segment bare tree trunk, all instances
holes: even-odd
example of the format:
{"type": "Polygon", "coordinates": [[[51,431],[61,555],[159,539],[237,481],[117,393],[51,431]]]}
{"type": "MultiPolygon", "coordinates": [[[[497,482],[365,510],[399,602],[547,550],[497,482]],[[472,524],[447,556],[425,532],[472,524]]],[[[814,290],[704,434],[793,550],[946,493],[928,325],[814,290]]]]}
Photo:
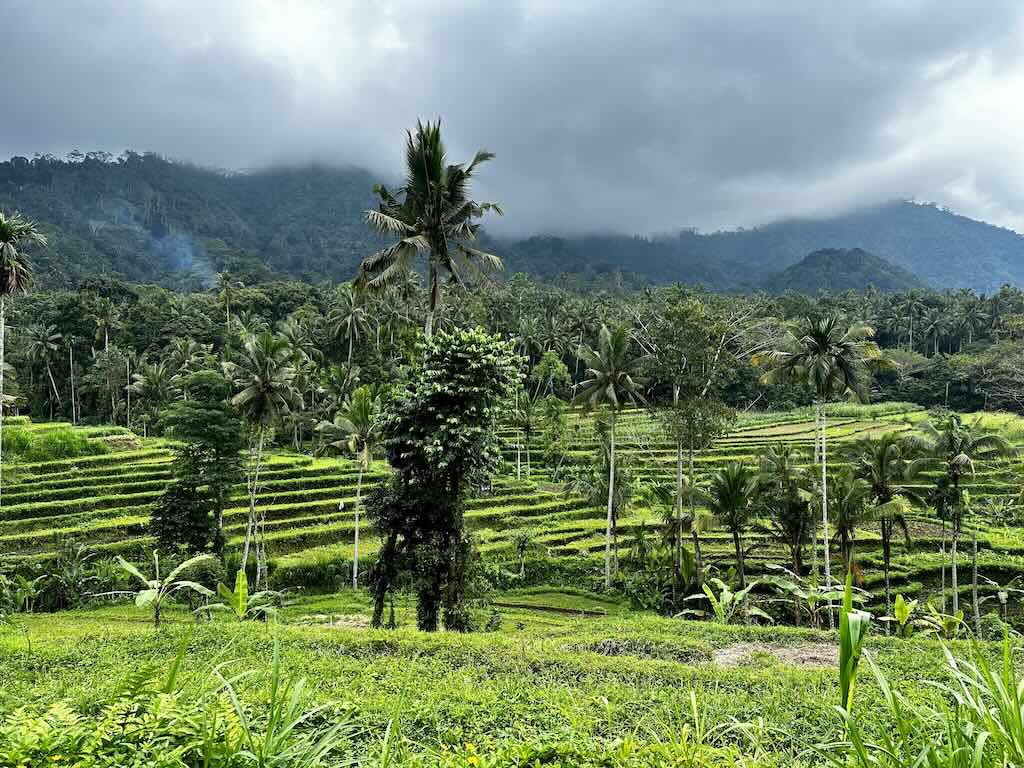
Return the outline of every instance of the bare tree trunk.
{"type": "MultiPolygon", "coordinates": [[[[827,423],[823,403],[818,405],[821,410],[821,478],[823,541],[824,556],[825,586],[831,590],[832,584],[832,577],[830,567],[830,559],[828,529],[827,471],[827,452],[826,441],[827,423]]],[[[832,612],[832,602],[829,598],[828,605],[829,625],[830,629],[834,629],[834,618],[832,612]]]]}
{"type": "Polygon", "coordinates": [[[69,363],[70,385],[71,398],[72,418],[72,423],[77,425],[77,415],[74,370],[73,345],[73,340],[69,345],[69,363]]]}
{"type": "Polygon", "coordinates": [[[942,613],[946,613],[946,596],[945,592],[946,588],[946,523],[943,518],[942,525],[942,536],[940,552],[941,552],[941,609],[942,613]]]}
{"type": "Polygon", "coordinates": [[[958,570],[957,561],[958,551],[959,526],[954,522],[951,545],[951,577],[952,599],[952,612],[954,615],[958,613],[959,606],[958,585],[958,570]]]}
{"type": "Polygon", "coordinates": [[[355,511],[354,546],[353,569],[352,578],[353,590],[358,590],[359,550],[360,516],[362,482],[364,469],[363,462],[360,460],[357,478],[357,493],[355,511]]]}
{"type": "MultiPolygon", "coordinates": [[[[0,494],[2,494],[2,463],[3,425],[4,406],[5,348],[6,320],[6,297],[0,293],[0,494]]],[[[2,501],[2,496],[0,496],[0,501],[2,501]]]]}
{"type": "Polygon", "coordinates": [[[614,479],[615,465],[615,414],[613,410],[610,421],[610,448],[609,475],[607,505],[605,560],[605,585],[606,589],[611,587],[612,580],[611,567],[611,557],[613,510],[614,479]]]}
{"type": "Polygon", "coordinates": [[[738,529],[734,529],[732,532],[737,562],[738,572],[740,584],[740,589],[745,588],[745,568],[743,550],[742,544],[740,538],[738,529]]]}
{"type": "Polygon", "coordinates": [[[977,537],[976,532],[972,532],[972,605],[974,629],[976,638],[981,638],[980,608],[978,594],[978,577],[977,558],[978,554],[977,537]]]}
{"type": "Polygon", "coordinates": [[[258,429],[257,443],[254,450],[250,449],[250,462],[249,475],[247,479],[249,500],[248,519],[243,547],[242,564],[243,569],[247,566],[252,539],[255,533],[256,521],[256,497],[259,479],[259,475],[262,459],[264,436],[264,428],[262,424],[258,429]]]}
{"type": "Polygon", "coordinates": [[[688,475],[689,487],[689,507],[691,519],[691,536],[694,546],[694,563],[697,589],[703,589],[703,561],[698,522],[695,510],[694,461],[694,452],[693,443],[691,438],[688,455],[689,461],[689,471],[688,475]]]}

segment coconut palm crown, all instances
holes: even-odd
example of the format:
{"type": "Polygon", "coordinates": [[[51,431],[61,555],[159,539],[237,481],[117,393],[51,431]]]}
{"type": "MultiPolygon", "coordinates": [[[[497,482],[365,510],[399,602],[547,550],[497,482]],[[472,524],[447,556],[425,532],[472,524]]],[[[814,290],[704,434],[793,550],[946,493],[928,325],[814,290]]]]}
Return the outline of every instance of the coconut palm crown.
{"type": "Polygon", "coordinates": [[[353,282],[357,289],[382,290],[392,285],[399,285],[414,267],[417,258],[425,255],[430,291],[424,333],[428,338],[432,335],[434,314],[440,301],[441,280],[445,275],[452,284],[464,285],[460,266],[471,265],[499,270],[503,268],[501,258],[473,247],[480,225],[477,221],[490,209],[501,215],[501,208],[495,203],[474,201],[469,196],[470,183],[478,166],[494,157],[493,153],[480,149],[469,164],[448,164],[438,122],[417,123],[416,131],[407,133],[406,158],[406,178],[403,186],[392,192],[382,185],[375,185],[374,192],[380,200],[378,209],[367,211],[366,220],[371,227],[384,234],[399,237],[397,241],[363,260],[353,282]]]}

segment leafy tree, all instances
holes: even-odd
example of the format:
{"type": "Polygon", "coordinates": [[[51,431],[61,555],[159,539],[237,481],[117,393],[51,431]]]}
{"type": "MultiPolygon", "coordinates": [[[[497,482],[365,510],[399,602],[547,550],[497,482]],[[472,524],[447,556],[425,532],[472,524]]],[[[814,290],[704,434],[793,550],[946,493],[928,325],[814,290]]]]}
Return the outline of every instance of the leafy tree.
{"type": "Polygon", "coordinates": [[[597,351],[587,346],[581,349],[581,355],[587,367],[587,379],[580,384],[575,401],[586,409],[601,407],[608,408],[609,459],[605,559],[605,588],[611,588],[611,558],[616,452],[616,416],[623,406],[644,401],[639,389],[642,383],[639,373],[646,361],[646,356],[634,354],[631,348],[630,330],[624,325],[611,330],[603,324],[599,334],[597,351]]]}
{"type": "Polygon", "coordinates": [[[357,459],[357,487],[355,517],[352,584],[354,590],[358,588],[360,515],[362,500],[363,475],[370,465],[373,454],[381,440],[381,406],[380,399],[367,384],[355,390],[336,413],[333,422],[322,422],[318,428],[332,439],[331,446],[347,451],[357,459]]]}
{"type": "Polygon", "coordinates": [[[411,371],[407,384],[394,390],[383,411],[382,426],[386,455],[394,471],[391,481],[372,496],[367,510],[383,540],[378,562],[373,625],[381,626],[385,598],[400,570],[412,573],[418,592],[418,624],[422,630],[435,631],[443,604],[445,628],[464,631],[470,627],[464,604],[466,569],[471,551],[463,520],[463,501],[471,488],[497,467],[501,453],[496,431],[497,421],[516,384],[518,363],[509,344],[480,330],[440,332],[419,346],[419,363],[411,371]]]}
{"type": "Polygon", "coordinates": [[[826,429],[825,404],[836,395],[843,395],[863,403],[868,399],[871,376],[869,365],[883,360],[879,347],[871,340],[875,331],[867,325],[854,325],[843,330],[837,317],[829,316],[816,320],[808,318],[801,324],[789,327],[777,348],[756,358],[771,366],[763,379],[768,383],[795,379],[808,384],[814,392],[821,475],[822,537],[824,548],[825,583],[830,587],[832,583],[829,552],[826,429]]]}
{"type": "MultiPolygon", "coordinates": [[[[179,481],[190,479],[198,485],[209,489],[205,499],[212,507],[215,524],[214,529],[213,551],[221,555],[225,542],[223,516],[231,490],[241,473],[239,453],[242,447],[242,423],[239,413],[229,400],[231,393],[230,385],[222,375],[214,371],[203,371],[189,375],[185,382],[185,388],[191,395],[189,399],[176,401],[163,413],[162,422],[172,437],[182,442],[184,447],[178,450],[173,469],[179,481]]],[[[201,548],[193,551],[205,551],[201,548]]]]}
{"type": "Polygon", "coordinates": [[[353,283],[359,289],[381,290],[397,283],[404,274],[410,272],[417,257],[426,256],[430,292],[425,324],[425,335],[428,340],[432,336],[434,316],[440,300],[442,274],[447,274],[452,282],[462,286],[463,280],[459,265],[460,261],[493,269],[502,269],[502,261],[497,257],[473,247],[480,225],[474,222],[491,209],[501,215],[501,209],[495,203],[479,203],[469,198],[469,185],[478,166],[494,157],[492,153],[480,149],[468,165],[447,165],[439,122],[417,123],[416,133],[407,133],[405,183],[394,194],[382,185],[375,185],[374,192],[380,199],[378,210],[366,212],[366,223],[379,232],[400,237],[398,241],[364,260],[353,283]]]}
{"type": "MultiPolygon", "coordinates": [[[[31,264],[25,252],[26,248],[33,245],[46,246],[47,240],[35,223],[16,214],[7,215],[0,211],[0,449],[2,449],[3,421],[3,413],[6,402],[4,398],[4,377],[7,364],[5,340],[6,332],[7,302],[19,294],[25,293],[31,285],[33,277],[31,264]]],[[[2,453],[0,453],[0,472],[2,472],[2,453]]],[[[0,474],[0,492],[2,492],[2,474],[0,474]]]]}
{"type": "Polygon", "coordinates": [[[189,446],[178,450],[176,477],[166,488],[153,506],[150,521],[150,531],[157,541],[159,550],[170,554],[181,548],[190,554],[205,553],[221,548],[218,535],[218,519],[212,494],[208,488],[200,485],[196,477],[190,474],[181,474],[181,465],[192,466],[198,463],[197,451],[189,446]]]}

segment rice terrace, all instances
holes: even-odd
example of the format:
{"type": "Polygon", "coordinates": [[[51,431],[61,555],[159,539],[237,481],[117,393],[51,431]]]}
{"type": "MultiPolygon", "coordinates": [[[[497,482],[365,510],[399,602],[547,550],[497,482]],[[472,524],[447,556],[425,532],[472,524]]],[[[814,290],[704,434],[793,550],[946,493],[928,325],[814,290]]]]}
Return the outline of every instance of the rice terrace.
{"type": "Polygon", "coordinates": [[[0,768],[401,768],[1024,768],[1024,232],[1017,94],[1024,71],[1024,11],[1012,4],[818,4],[322,2],[29,3],[12,3],[0,61],[11,93],[0,138],[0,768]]]}

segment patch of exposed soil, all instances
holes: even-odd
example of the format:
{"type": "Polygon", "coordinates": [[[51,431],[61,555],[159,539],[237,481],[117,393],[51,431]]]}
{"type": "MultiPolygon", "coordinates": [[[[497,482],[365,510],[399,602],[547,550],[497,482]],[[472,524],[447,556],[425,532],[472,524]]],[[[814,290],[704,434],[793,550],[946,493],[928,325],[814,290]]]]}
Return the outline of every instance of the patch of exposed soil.
{"type": "Polygon", "coordinates": [[[301,623],[308,624],[314,624],[320,626],[332,628],[351,629],[366,629],[370,627],[371,623],[370,617],[362,614],[347,614],[339,615],[313,614],[302,618],[301,623]]]}
{"type": "Polygon", "coordinates": [[[750,642],[737,644],[714,650],[713,662],[721,666],[733,667],[751,663],[757,655],[766,654],[784,664],[800,667],[834,667],[838,665],[838,646],[824,643],[809,643],[793,645],[763,644],[750,642]]]}

